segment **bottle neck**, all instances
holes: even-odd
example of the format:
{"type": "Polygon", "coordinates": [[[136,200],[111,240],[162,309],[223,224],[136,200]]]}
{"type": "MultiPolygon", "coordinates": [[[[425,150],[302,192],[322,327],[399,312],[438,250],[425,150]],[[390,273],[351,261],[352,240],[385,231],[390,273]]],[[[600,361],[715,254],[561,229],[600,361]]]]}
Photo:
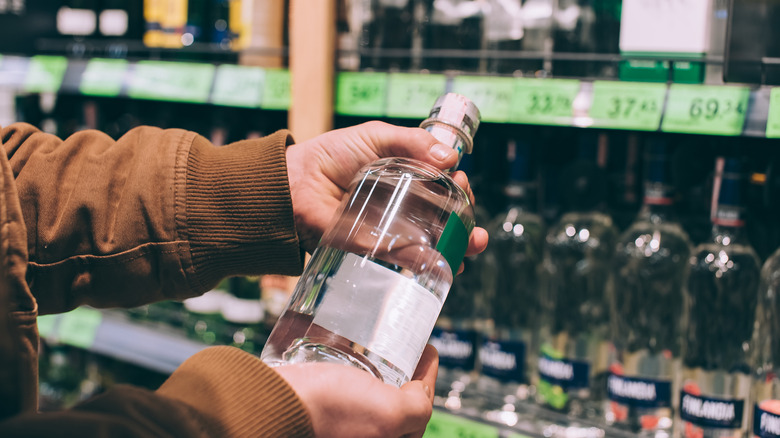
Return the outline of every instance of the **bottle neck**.
{"type": "Polygon", "coordinates": [[[643,201],[643,206],[640,211],[639,215],[639,219],[655,223],[660,222],[674,220],[674,210],[673,193],[671,187],[662,183],[656,182],[645,182],[645,193],[643,201]]]}
{"type": "Polygon", "coordinates": [[[715,243],[726,245],[742,242],[745,234],[744,229],[744,215],[743,210],[740,206],[719,204],[716,208],[711,219],[712,225],[712,238],[715,243]]]}
{"type": "Polygon", "coordinates": [[[510,181],[505,187],[504,192],[507,198],[507,204],[509,209],[516,209],[527,212],[536,212],[536,188],[534,183],[530,182],[510,181]]]}

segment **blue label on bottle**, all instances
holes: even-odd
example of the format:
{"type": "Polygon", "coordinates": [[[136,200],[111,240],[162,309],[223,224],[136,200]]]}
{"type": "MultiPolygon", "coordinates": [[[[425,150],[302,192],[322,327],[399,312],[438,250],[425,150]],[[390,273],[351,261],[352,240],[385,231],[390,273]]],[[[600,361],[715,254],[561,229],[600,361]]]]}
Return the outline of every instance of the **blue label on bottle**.
{"type": "Polygon", "coordinates": [[[539,372],[540,378],[548,383],[559,386],[565,390],[572,389],[589,388],[589,363],[582,361],[578,361],[562,358],[553,358],[546,354],[542,353],[538,363],[539,372]]]}
{"type": "Polygon", "coordinates": [[[741,427],[743,419],[744,405],[744,400],[736,399],[724,399],[700,396],[691,394],[685,391],[681,391],[680,396],[680,415],[683,420],[703,428],[733,429],[737,429],[741,427]]]}
{"type": "Polygon", "coordinates": [[[495,378],[503,382],[525,382],[525,363],[526,345],[521,341],[494,341],[488,340],[483,343],[479,351],[479,357],[482,368],[481,369],[482,374],[491,377],[495,378]]]}
{"type": "Polygon", "coordinates": [[[477,335],[476,331],[470,330],[445,330],[437,327],[433,330],[428,343],[432,345],[438,350],[440,366],[453,369],[461,369],[466,371],[470,371],[474,369],[476,354],[476,345],[477,335]]]}
{"type": "Polygon", "coordinates": [[[754,405],[753,424],[753,433],[755,437],[762,438],[780,438],[780,414],[770,412],[760,408],[758,404],[754,405]]]}
{"type": "Polygon", "coordinates": [[[670,407],[672,397],[671,386],[671,382],[622,376],[614,374],[609,374],[607,382],[607,395],[610,400],[626,405],[634,407],[647,408],[653,408],[670,407]]]}

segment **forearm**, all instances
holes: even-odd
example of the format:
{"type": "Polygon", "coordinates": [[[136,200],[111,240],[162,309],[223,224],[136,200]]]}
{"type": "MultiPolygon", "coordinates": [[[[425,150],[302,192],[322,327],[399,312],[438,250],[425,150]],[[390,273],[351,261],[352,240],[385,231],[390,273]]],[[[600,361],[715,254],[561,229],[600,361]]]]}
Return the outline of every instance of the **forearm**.
{"type": "Polygon", "coordinates": [[[27,232],[30,263],[27,276],[42,313],[61,312],[85,303],[99,307],[135,305],[165,299],[179,299],[205,292],[225,276],[275,272],[291,274],[299,272],[302,263],[293,218],[283,150],[292,141],[286,132],[217,148],[191,131],[138,127],[116,141],[98,131],[83,131],[63,140],[36,130],[31,125],[17,124],[3,129],[1,137],[15,176],[27,232]]]}

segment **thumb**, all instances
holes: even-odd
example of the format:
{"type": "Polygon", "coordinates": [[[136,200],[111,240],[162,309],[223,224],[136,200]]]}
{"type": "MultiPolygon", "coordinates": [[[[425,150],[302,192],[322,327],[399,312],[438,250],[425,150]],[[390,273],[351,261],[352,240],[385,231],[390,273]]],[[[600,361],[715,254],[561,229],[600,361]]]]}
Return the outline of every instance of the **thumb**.
{"type": "Polygon", "coordinates": [[[367,144],[371,146],[379,157],[399,156],[416,159],[432,165],[440,169],[448,169],[456,164],[458,155],[451,147],[441,143],[430,133],[420,128],[401,127],[382,122],[372,121],[360,125],[367,144]]]}

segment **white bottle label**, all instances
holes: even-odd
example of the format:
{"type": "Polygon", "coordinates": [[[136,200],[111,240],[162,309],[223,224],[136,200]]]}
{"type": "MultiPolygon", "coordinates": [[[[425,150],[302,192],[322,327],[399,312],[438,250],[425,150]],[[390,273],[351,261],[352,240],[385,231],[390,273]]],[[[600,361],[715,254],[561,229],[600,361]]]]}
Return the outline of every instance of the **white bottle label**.
{"type": "Polygon", "coordinates": [[[421,286],[412,279],[357,255],[348,252],[335,274],[325,282],[327,289],[315,313],[314,323],[368,349],[394,365],[409,377],[411,377],[437,319],[442,303],[432,292],[421,286]]]}

